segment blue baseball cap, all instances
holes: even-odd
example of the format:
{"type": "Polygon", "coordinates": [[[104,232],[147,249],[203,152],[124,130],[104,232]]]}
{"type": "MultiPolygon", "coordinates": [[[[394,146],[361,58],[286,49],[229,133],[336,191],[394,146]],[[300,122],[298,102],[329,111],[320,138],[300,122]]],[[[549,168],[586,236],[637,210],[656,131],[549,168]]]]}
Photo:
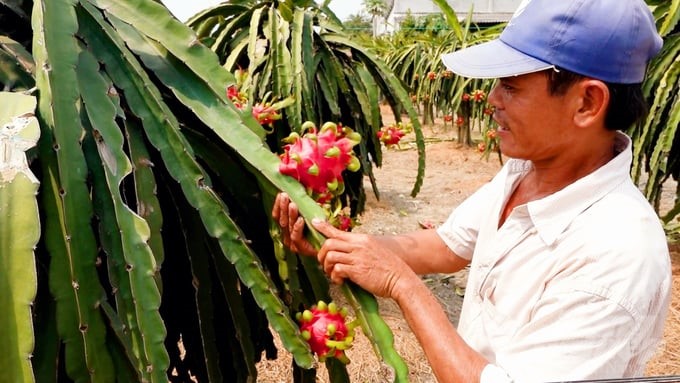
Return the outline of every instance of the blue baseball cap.
{"type": "Polygon", "coordinates": [[[657,31],[654,19],[644,0],[525,0],[520,5],[498,39],[442,55],[443,62],[448,69],[464,77],[479,78],[502,78],[540,71],[551,68],[562,68],[589,77],[612,83],[628,84],[639,83],[643,81],[648,61],[660,51],[663,42],[657,31]]]}

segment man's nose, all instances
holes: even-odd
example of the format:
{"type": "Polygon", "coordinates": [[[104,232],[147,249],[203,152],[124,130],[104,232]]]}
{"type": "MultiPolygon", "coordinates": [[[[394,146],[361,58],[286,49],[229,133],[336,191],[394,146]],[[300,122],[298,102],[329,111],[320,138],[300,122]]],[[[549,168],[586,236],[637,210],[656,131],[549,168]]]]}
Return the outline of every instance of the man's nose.
{"type": "Polygon", "coordinates": [[[498,95],[499,83],[496,83],[493,87],[489,93],[487,98],[487,102],[495,109],[501,108],[500,102],[500,98],[498,95]]]}

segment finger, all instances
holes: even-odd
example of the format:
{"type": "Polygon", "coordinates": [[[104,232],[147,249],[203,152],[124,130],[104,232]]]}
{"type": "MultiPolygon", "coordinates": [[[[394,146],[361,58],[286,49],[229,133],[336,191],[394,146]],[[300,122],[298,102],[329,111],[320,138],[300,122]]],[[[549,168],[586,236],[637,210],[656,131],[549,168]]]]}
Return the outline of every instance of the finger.
{"type": "Polygon", "coordinates": [[[302,255],[309,256],[314,256],[318,253],[315,247],[305,238],[304,234],[305,222],[302,217],[298,217],[298,218],[293,227],[292,225],[290,239],[291,237],[291,249],[296,252],[302,255]]]}
{"type": "Polygon", "coordinates": [[[327,275],[331,275],[333,268],[339,265],[350,265],[354,263],[354,257],[352,254],[339,250],[330,250],[325,253],[323,261],[321,264],[324,271],[327,275]]]}
{"type": "Polygon", "coordinates": [[[319,264],[323,269],[324,267],[324,266],[328,251],[328,248],[327,248],[322,245],[322,246],[317,253],[316,257],[319,264]]]}
{"type": "Polygon", "coordinates": [[[288,215],[287,213],[288,221],[288,226],[292,231],[293,226],[297,223],[298,219],[300,218],[298,208],[296,204],[294,202],[290,201],[288,205],[288,215]]]}
{"type": "Polygon", "coordinates": [[[278,193],[275,198],[273,205],[271,215],[272,213],[272,218],[274,221],[278,221],[280,212],[280,205],[279,207],[281,196],[282,198],[282,193],[278,193]]]}
{"type": "Polygon", "coordinates": [[[291,227],[290,233],[290,237],[293,242],[297,242],[303,240],[304,238],[304,234],[305,222],[303,218],[298,216],[296,221],[295,221],[291,227]]]}
{"type": "Polygon", "coordinates": [[[330,276],[332,272],[332,269],[335,267],[336,263],[332,261],[331,261],[333,257],[333,253],[332,251],[328,251],[323,254],[323,256],[319,255],[317,255],[320,264],[325,274],[329,275],[330,276]]]}
{"type": "Polygon", "coordinates": [[[277,197],[279,208],[278,206],[279,214],[279,218],[278,222],[280,227],[283,229],[287,229],[289,220],[288,213],[289,205],[290,201],[288,196],[286,193],[282,193],[277,197]]]}
{"type": "Polygon", "coordinates": [[[331,224],[327,221],[316,218],[312,220],[312,224],[316,230],[323,234],[327,238],[337,238],[347,240],[351,240],[351,233],[337,229],[331,224]]]}
{"type": "Polygon", "coordinates": [[[319,263],[323,268],[326,262],[326,258],[331,251],[336,251],[337,249],[336,247],[332,246],[331,240],[328,239],[324,241],[324,242],[321,246],[318,253],[316,253],[316,258],[319,263]]]}
{"type": "Polygon", "coordinates": [[[339,285],[344,283],[345,279],[348,277],[346,272],[345,271],[345,265],[341,264],[336,264],[331,270],[330,274],[329,272],[329,277],[332,282],[339,285]]]}

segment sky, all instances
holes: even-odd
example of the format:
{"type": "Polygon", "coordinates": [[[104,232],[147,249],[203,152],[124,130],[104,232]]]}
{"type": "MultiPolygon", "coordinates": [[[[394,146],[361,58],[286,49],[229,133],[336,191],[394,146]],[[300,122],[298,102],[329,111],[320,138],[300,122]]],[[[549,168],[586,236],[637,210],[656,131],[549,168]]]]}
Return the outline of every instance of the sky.
{"type": "MultiPolygon", "coordinates": [[[[181,21],[185,21],[199,11],[216,5],[224,1],[225,0],[161,0],[164,5],[181,21]]],[[[345,20],[349,15],[358,13],[362,8],[362,0],[331,0],[330,5],[331,10],[335,13],[340,20],[345,20]]]]}

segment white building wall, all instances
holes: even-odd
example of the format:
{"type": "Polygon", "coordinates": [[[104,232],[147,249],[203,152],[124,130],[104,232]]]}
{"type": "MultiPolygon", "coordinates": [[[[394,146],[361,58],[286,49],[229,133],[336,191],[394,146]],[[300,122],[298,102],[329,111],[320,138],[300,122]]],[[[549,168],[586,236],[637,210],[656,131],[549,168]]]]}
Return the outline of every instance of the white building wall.
{"type": "MultiPolygon", "coordinates": [[[[447,0],[448,3],[461,18],[466,16],[472,7],[473,11],[473,21],[479,21],[474,18],[485,19],[493,14],[492,18],[498,18],[503,21],[507,21],[522,0],[447,0]]],[[[394,4],[390,13],[384,22],[378,22],[378,33],[392,32],[398,25],[398,22],[404,18],[409,12],[414,16],[421,16],[440,12],[439,8],[435,3],[430,0],[394,0],[394,4]]]]}

